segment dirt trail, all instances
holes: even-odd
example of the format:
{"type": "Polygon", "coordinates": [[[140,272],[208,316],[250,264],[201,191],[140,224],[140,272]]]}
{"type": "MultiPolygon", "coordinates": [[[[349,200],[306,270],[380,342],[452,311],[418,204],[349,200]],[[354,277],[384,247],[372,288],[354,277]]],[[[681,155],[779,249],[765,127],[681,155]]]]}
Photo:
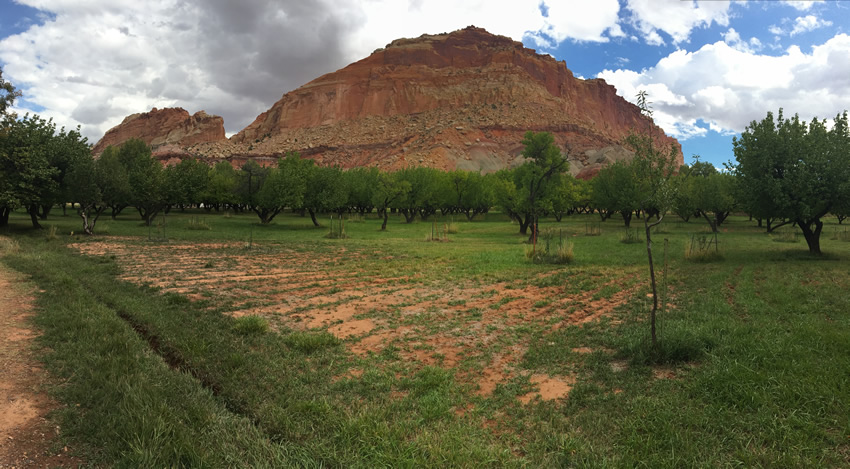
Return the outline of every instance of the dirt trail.
{"type": "Polygon", "coordinates": [[[28,320],[33,310],[32,290],[24,281],[22,276],[0,264],[0,468],[59,467],[77,467],[81,465],[79,460],[68,456],[66,448],[59,448],[56,441],[59,428],[48,421],[46,415],[57,406],[44,391],[46,374],[33,354],[32,347],[36,332],[28,320]]]}

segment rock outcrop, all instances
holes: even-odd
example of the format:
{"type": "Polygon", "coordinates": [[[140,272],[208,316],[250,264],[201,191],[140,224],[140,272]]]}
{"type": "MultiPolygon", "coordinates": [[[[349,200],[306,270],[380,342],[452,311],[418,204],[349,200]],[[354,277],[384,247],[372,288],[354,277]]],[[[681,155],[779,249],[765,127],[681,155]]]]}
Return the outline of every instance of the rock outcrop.
{"type": "Polygon", "coordinates": [[[128,117],[121,125],[109,131],[94,150],[137,136],[155,146],[166,145],[170,159],[183,154],[208,159],[226,158],[237,165],[251,158],[268,164],[292,150],[321,164],[345,167],[374,166],[389,170],[418,165],[446,169],[462,169],[488,172],[522,163],[522,138],[526,131],[550,131],[571,162],[571,171],[580,177],[592,177],[604,164],[633,156],[622,144],[629,132],[650,132],[659,145],[674,145],[682,162],[678,142],[669,137],[634,105],[617,95],[614,87],[599,79],[576,79],[563,62],[538,53],[506,37],[494,35],[472,26],[455,32],[394,41],[366,58],[318,78],[285,95],[247,127],[226,141],[220,118],[191,116],[183,110],[162,110],[128,117]]]}
{"type": "Polygon", "coordinates": [[[108,145],[116,146],[132,138],[138,138],[150,145],[155,152],[159,149],[165,148],[170,152],[184,153],[182,148],[195,144],[222,141],[226,139],[223,119],[218,116],[210,115],[202,110],[190,116],[188,112],[181,108],[168,108],[160,109],[154,108],[149,112],[134,114],[126,117],[122,123],[106,132],[104,136],[93,148],[93,153],[98,156],[108,145]]]}
{"type": "Polygon", "coordinates": [[[617,95],[614,88],[601,79],[577,80],[562,61],[539,54],[506,37],[493,35],[482,29],[471,27],[450,33],[397,40],[360,61],[319,78],[287,94],[226,144],[197,145],[189,151],[210,156],[244,155],[271,156],[294,150],[319,162],[347,167],[372,165],[390,170],[415,164],[440,168],[491,171],[521,163],[522,138],[526,131],[550,131],[564,151],[569,154],[573,174],[594,174],[604,163],[630,157],[632,153],[621,145],[630,132],[651,131],[659,144],[671,144],[681,148],[635,106],[617,95]]]}

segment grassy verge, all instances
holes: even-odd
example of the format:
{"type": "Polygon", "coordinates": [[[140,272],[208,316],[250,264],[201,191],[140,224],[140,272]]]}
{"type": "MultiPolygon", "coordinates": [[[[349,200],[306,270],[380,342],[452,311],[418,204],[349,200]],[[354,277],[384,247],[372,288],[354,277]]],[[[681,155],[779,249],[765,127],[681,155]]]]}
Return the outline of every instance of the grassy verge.
{"type": "MultiPolygon", "coordinates": [[[[454,365],[411,366],[397,341],[376,354],[357,356],[324,329],[271,329],[259,318],[232,319],[201,301],[116,280],[121,268],[111,256],[81,256],[63,246],[71,239],[61,226],[56,240],[17,235],[18,244],[3,261],[32,276],[42,289],[39,318],[49,369],[65,381],[56,392],[68,406],[61,416],[63,427],[95,464],[136,466],[477,467],[485,466],[662,467],[703,466],[844,467],[850,464],[850,313],[850,274],[846,268],[850,247],[838,241],[823,240],[826,258],[811,259],[799,244],[775,243],[744,220],[731,220],[719,240],[723,257],[707,264],[687,261],[683,256],[697,224],[674,224],[656,240],[660,257],[664,238],[668,239],[671,308],[660,316],[661,350],[648,349],[645,288],[623,306],[595,321],[553,328],[550,321],[572,314],[571,307],[546,313],[561,296],[528,303],[528,311],[544,310],[544,321],[472,334],[501,334],[482,353],[496,356],[512,346],[521,348],[517,373],[483,397],[457,378],[476,365],[462,358],[454,365]],[[567,399],[522,401],[539,375],[573,378],[567,399]]],[[[428,224],[391,225],[389,234],[378,233],[376,220],[347,224],[348,240],[322,240],[326,230],[304,228],[297,217],[283,217],[278,226],[250,228],[247,218],[209,218],[210,230],[182,230],[171,241],[184,243],[239,240],[252,229],[254,247],[273,257],[286,249],[320,262],[344,254],[322,271],[406,277],[405,282],[451,291],[461,280],[480,285],[480,295],[447,301],[454,313],[430,305],[411,315],[391,308],[388,317],[404,326],[444,335],[522,304],[521,287],[563,289],[563,296],[585,297],[586,308],[618,294],[621,283],[609,283],[609,276],[644,264],[642,247],[620,242],[617,228],[592,238],[583,235],[587,218],[558,223],[575,245],[575,262],[565,267],[528,263],[515,227],[503,221],[464,223],[447,244],[422,242],[428,224]],[[471,305],[495,294],[496,282],[510,282],[508,293],[483,308],[471,305]]],[[[138,223],[118,220],[110,228],[111,234],[140,236],[138,223]]],[[[226,248],[210,264],[225,264],[245,254],[226,248]]],[[[139,238],[114,241],[135,246],[139,238]]],[[[401,287],[389,285],[387,296],[401,287]]]]}

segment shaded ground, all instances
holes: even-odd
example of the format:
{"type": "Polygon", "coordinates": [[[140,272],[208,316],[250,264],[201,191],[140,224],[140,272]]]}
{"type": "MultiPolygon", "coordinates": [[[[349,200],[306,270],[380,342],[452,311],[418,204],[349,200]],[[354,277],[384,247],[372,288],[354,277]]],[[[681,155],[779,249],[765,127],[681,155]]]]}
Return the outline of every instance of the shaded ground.
{"type": "Polygon", "coordinates": [[[46,374],[34,356],[32,349],[33,341],[37,334],[28,320],[32,313],[34,299],[20,275],[0,266],[0,346],[0,468],[51,467],[78,467],[81,461],[67,455],[67,447],[60,447],[56,439],[60,429],[47,419],[47,414],[57,406],[45,392],[46,374]]]}
{"type": "MultiPolygon", "coordinates": [[[[243,243],[221,244],[152,244],[116,239],[72,245],[84,254],[113,257],[122,268],[121,279],[161,289],[163,293],[178,293],[234,317],[253,315],[265,317],[274,329],[324,329],[343,340],[354,354],[363,358],[387,352],[419,367],[429,365],[452,369],[460,381],[469,383],[474,394],[489,396],[500,385],[519,375],[527,376],[535,389],[521,398],[526,403],[538,397],[545,400],[566,397],[575,381],[574,376],[552,376],[520,368],[531,334],[555,330],[564,326],[603,320],[616,322],[615,309],[631,300],[642,287],[642,268],[579,270],[559,267],[533,278],[501,282],[434,280],[434,275],[393,276],[392,271],[411,272],[393,265],[406,261],[386,257],[367,256],[338,247],[326,252],[300,251],[279,247],[245,248],[243,243]]],[[[592,349],[576,351],[578,357],[592,349]]]]}

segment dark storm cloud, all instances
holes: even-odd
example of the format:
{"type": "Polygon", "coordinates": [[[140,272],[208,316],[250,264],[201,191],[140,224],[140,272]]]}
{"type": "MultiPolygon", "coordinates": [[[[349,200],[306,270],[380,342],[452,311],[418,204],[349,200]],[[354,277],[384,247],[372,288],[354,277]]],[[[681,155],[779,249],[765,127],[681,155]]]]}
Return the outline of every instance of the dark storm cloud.
{"type": "Polygon", "coordinates": [[[250,112],[216,107],[210,110],[224,115],[229,131],[239,130],[249,124],[258,113],[267,109],[284,94],[323,74],[344,67],[352,59],[345,55],[345,40],[363,22],[358,10],[332,5],[328,2],[288,0],[281,1],[259,0],[236,2],[225,0],[197,1],[195,6],[199,14],[199,66],[207,72],[211,82],[225,93],[257,102],[250,112]]]}

